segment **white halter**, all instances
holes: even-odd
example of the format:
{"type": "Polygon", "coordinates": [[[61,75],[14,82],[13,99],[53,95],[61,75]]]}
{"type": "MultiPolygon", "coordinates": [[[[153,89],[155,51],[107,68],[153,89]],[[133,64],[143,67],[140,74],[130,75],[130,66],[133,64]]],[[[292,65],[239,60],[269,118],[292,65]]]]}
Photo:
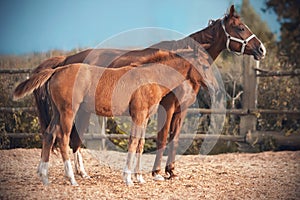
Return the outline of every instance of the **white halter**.
{"type": "Polygon", "coordinates": [[[224,31],[227,39],[226,44],[226,46],[229,51],[233,52],[238,55],[240,55],[244,54],[244,52],[245,48],[249,41],[255,37],[256,37],[255,34],[250,35],[247,39],[243,40],[229,35],[229,34],[226,30],[224,22],[224,17],[221,21],[221,24],[224,31]],[[242,45],[241,50],[240,52],[231,50],[230,47],[230,40],[241,43],[242,45]]]}

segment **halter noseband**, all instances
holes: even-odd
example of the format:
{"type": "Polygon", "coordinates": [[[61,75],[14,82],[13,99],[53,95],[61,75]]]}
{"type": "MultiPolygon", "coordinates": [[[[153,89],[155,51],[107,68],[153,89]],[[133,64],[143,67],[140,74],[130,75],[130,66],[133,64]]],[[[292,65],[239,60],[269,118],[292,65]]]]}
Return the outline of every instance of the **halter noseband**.
{"type": "Polygon", "coordinates": [[[227,46],[228,51],[234,52],[235,54],[240,55],[244,54],[244,52],[245,48],[249,41],[255,37],[256,37],[255,34],[250,35],[247,39],[243,40],[229,35],[229,34],[226,30],[224,22],[224,17],[221,21],[221,24],[224,31],[227,39],[226,44],[226,48],[227,46]],[[237,42],[242,44],[241,50],[240,52],[231,50],[229,44],[230,46],[230,40],[237,42]]]}

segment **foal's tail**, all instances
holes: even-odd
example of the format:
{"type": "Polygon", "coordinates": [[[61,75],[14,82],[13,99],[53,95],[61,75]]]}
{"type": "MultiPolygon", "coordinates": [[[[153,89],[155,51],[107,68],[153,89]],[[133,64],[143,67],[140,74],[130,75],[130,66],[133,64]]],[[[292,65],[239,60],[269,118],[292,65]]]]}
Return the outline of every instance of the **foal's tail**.
{"type": "MultiPolygon", "coordinates": [[[[38,115],[39,120],[41,128],[41,131],[43,134],[50,123],[51,119],[51,104],[49,100],[48,93],[46,88],[45,85],[44,85],[33,91],[37,107],[38,115]]],[[[54,69],[60,66],[63,66],[65,62],[66,58],[65,56],[55,56],[57,57],[53,57],[46,60],[31,72],[34,74],[38,73],[46,69],[54,69]]]]}
{"type": "Polygon", "coordinates": [[[13,96],[13,100],[17,100],[24,97],[25,96],[32,93],[35,90],[39,88],[45,84],[51,77],[55,72],[56,70],[51,68],[49,69],[45,69],[39,72],[34,74],[28,79],[18,85],[14,91],[13,96]]]}

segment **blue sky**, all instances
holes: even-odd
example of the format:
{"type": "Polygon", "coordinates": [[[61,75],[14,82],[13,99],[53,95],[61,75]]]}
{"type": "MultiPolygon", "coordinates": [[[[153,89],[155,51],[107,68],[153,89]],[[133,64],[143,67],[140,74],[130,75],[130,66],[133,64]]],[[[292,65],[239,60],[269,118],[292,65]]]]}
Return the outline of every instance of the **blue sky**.
{"type": "MultiPolygon", "coordinates": [[[[206,27],[209,19],[216,19],[222,17],[225,13],[229,6],[233,3],[237,6],[241,4],[241,0],[188,0],[184,1],[168,0],[130,0],[126,1],[110,0],[1,0],[0,5],[0,54],[21,54],[35,52],[43,52],[54,49],[70,50],[79,47],[94,47],[101,42],[106,39],[121,32],[137,28],[148,27],[160,27],[177,31],[186,35],[202,29],[206,27]]],[[[278,31],[279,25],[274,14],[263,13],[260,9],[264,6],[262,0],[249,0],[255,9],[261,14],[262,19],[267,22],[272,31],[278,31]]]]}

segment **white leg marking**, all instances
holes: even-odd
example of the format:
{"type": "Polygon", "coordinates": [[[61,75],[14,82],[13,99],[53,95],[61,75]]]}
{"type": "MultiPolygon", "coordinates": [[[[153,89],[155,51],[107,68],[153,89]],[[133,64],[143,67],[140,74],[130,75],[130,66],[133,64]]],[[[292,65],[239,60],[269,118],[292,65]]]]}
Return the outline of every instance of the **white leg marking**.
{"type": "Polygon", "coordinates": [[[135,153],[129,152],[127,154],[127,158],[125,167],[123,173],[123,178],[127,186],[133,186],[134,184],[131,178],[131,174],[132,174],[131,172],[132,166],[134,162],[134,159],[135,153]]]}
{"type": "Polygon", "coordinates": [[[154,176],[154,180],[157,181],[164,181],[165,180],[163,176],[159,174],[157,174],[154,176]]]}
{"type": "Polygon", "coordinates": [[[65,175],[68,179],[69,177],[69,179],[71,183],[71,185],[76,186],[78,185],[75,179],[73,171],[70,160],[66,160],[64,163],[65,175]]]}
{"type": "Polygon", "coordinates": [[[78,151],[74,153],[74,158],[76,173],[81,175],[83,179],[84,178],[90,178],[90,177],[85,170],[83,162],[83,159],[81,154],[80,151],[78,151]]]}
{"type": "Polygon", "coordinates": [[[37,172],[41,179],[44,185],[48,185],[49,184],[48,175],[49,162],[44,162],[40,161],[40,163],[39,163],[37,172]]]}
{"type": "Polygon", "coordinates": [[[78,152],[77,150],[73,155],[74,155],[74,161],[75,169],[75,173],[80,174],[80,170],[78,158],[77,156],[78,152]]]}
{"type": "Polygon", "coordinates": [[[136,178],[139,183],[142,184],[146,183],[146,182],[143,177],[142,174],[136,174],[136,178]]]}
{"type": "Polygon", "coordinates": [[[141,165],[142,167],[141,163],[142,165],[141,160],[141,155],[142,157],[141,153],[137,153],[136,156],[136,165],[135,172],[137,181],[142,184],[146,182],[143,178],[142,174],[141,173],[142,168],[141,165]]]}
{"type": "Polygon", "coordinates": [[[134,184],[131,178],[131,171],[127,169],[126,168],[123,172],[123,177],[124,181],[127,186],[134,186],[134,184]]]}

